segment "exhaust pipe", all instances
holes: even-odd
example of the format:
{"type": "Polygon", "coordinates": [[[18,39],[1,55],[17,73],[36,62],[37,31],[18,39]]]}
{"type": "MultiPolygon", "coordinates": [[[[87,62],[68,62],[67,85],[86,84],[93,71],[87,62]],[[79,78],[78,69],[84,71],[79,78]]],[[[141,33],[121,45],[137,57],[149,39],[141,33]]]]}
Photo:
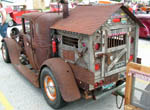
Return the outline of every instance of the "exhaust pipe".
{"type": "Polygon", "coordinates": [[[59,3],[61,3],[63,6],[63,18],[67,18],[69,15],[68,2],[69,1],[64,0],[60,0],[59,3]]]}
{"type": "Polygon", "coordinates": [[[69,15],[68,3],[64,3],[62,4],[63,6],[63,18],[67,18],[69,15]]]}

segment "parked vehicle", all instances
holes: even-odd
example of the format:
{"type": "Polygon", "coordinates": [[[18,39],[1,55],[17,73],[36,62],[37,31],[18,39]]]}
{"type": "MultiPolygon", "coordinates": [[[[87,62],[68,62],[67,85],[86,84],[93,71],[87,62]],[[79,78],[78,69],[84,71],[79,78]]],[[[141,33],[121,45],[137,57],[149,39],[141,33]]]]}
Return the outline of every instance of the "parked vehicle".
{"type": "Polygon", "coordinates": [[[107,0],[99,0],[98,3],[101,4],[114,4],[119,3],[121,2],[107,0]]]}
{"type": "Polygon", "coordinates": [[[13,6],[8,6],[6,9],[7,13],[9,14],[12,19],[12,21],[11,19],[8,23],[8,26],[11,27],[15,25],[23,23],[21,21],[21,16],[26,13],[37,12],[40,10],[27,9],[29,10],[26,9],[26,5],[11,5],[13,6]]]}
{"type": "Polygon", "coordinates": [[[98,99],[105,95],[109,94],[123,87],[122,83],[125,81],[126,64],[130,61],[136,61],[138,44],[137,46],[138,38],[139,26],[143,26],[139,20],[124,6],[122,4],[102,6],[78,6],[70,11],[68,11],[68,5],[65,3],[63,3],[64,8],[62,13],[42,13],[40,12],[25,14],[22,17],[22,22],[23,31],[18,33],[14,28],[11,34],[11,38],[4,38],[2,46],[2,53],[4,61],[8,63],[11,62],[17,70],[27,78],[34,86],[42,89],[45,98],[47,102],[51,107],[55,108],[59,108],[63,106],[66,102],[70,102],[78,100],[82,96],[86,99],[98,99]],[[104,13],[103,9],[104,10],[108,13],[104,13]]]}
{"type": "Polygon", "coordinates": [[[50,3],[50,11],[53,12],[57,12],[62,11],[62,5],[57,3],[50,3]]]}
{"type": "Polygon", "coordinates": [[[150,38],[150,15],[146,14],[140,14],[135,16],[143,23],[144,27],[140,27],[140,35],[138,35],[142,38],[150,38]]]}
{"type": "Polygon", "coordinates": [[[139,9],[142,11],[144,11],[148,14],[150,11],[150,6],[142,5],[140,5],[139,9]]]}

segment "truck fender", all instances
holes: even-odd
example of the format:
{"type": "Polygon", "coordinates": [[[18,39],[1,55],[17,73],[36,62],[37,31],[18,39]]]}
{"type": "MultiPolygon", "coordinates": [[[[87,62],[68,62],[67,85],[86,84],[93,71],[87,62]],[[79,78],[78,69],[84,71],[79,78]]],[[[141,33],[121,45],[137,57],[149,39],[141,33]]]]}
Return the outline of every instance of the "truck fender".
{"type": "Polygon", "coordinates": [[[10,38],[5,38],[1,41],[4,42],[8,45],[7,46],[10,58],[12,64],[20,64],[19,60],[19,56],[21,51],[21,47],[16,43],[16,41],[10,38]]]}
{"type": "Polygon", "coordinates": [[[56,79],[57,82],[62,96],[64,100],[64,101],[69,102],[77,100],[81,98],[81,95],[79,89],[75,80],[74,74],[73,73],[70,67],[65,61],[60,58],[52,58],[47,60],[42,64],[40,72],[44,67],[49,67],[51,70],[53,74],[56,79]]]}

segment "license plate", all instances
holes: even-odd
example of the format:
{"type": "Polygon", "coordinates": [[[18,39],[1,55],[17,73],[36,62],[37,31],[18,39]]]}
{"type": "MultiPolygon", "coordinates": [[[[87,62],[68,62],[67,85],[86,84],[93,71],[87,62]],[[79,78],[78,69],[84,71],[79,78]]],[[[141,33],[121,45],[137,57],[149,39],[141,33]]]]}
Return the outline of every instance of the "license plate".
{"type": "Polygon", "coordinates": [[[101,88],[105,89],[111,89],[114,85],[114,83],[112,83],[107,85],[106,85],[101,88]]]}
{"type": "Polygon", "coordinates": [[[116,66],[114,67],[115,69],[125,66],[126,62],[125,64],[125,61],[122,61],[120,62],[114,65],[116,66]]]}

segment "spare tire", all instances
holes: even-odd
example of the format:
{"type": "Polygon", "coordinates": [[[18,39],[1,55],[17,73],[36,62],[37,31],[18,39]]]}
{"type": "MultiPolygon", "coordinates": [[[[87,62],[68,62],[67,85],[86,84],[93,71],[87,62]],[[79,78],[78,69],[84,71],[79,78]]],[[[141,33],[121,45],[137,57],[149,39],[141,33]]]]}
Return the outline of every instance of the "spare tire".
{"type": "Polygon", "coordinates": [[[12,27],[10,34],[13,35],[18,35],[19,33],[19,29],[15,27],[13,29],[12,27]]]}

